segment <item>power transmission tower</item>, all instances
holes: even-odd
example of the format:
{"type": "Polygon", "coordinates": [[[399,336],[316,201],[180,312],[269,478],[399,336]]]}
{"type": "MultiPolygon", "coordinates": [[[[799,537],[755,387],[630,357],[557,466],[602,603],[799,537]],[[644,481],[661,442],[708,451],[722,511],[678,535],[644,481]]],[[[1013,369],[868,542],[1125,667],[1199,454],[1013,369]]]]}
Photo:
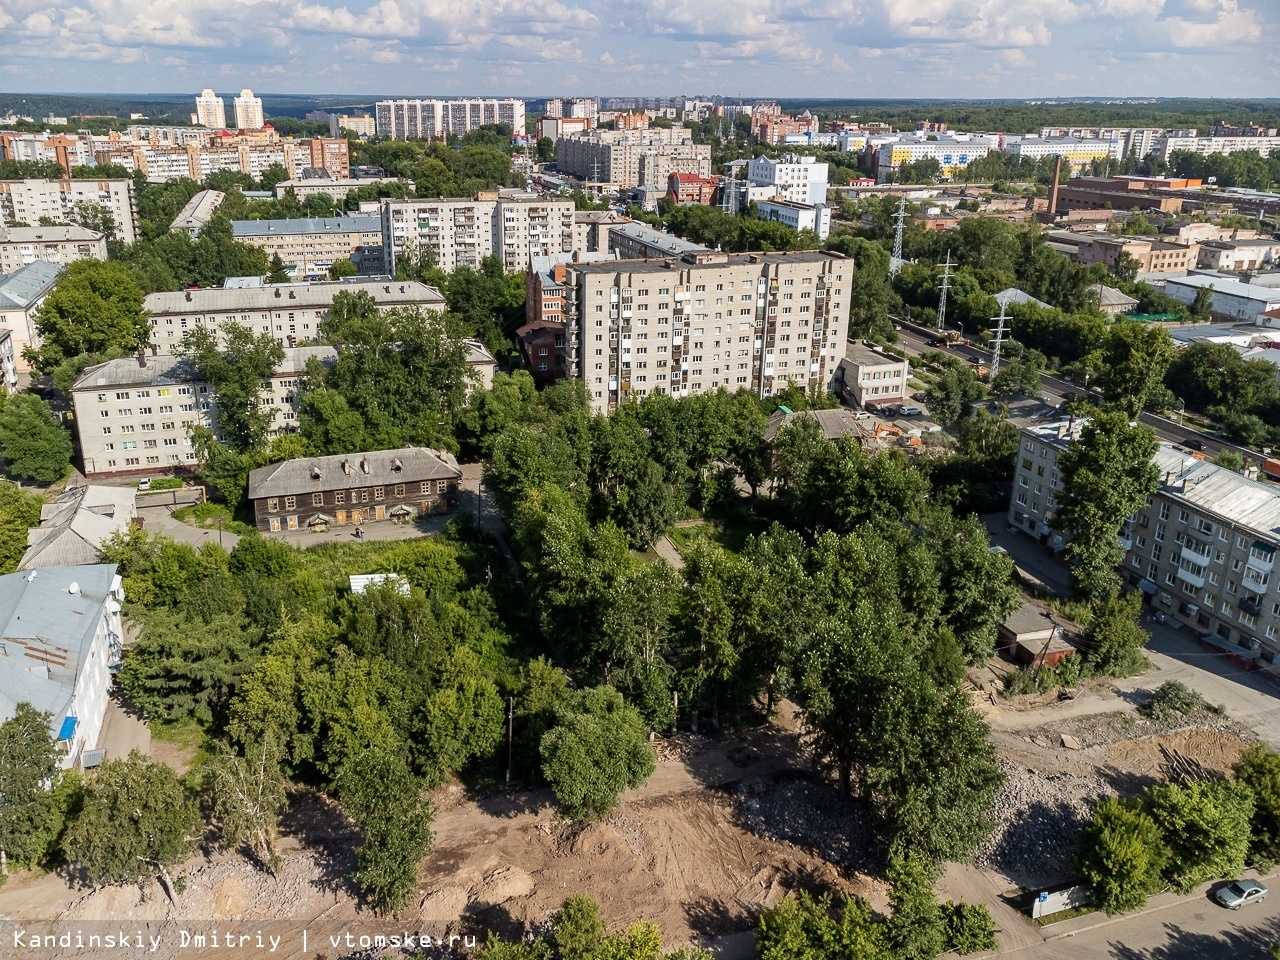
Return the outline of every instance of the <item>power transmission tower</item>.
{"type": "Polygon", "coordinates": [[[889,274],[891,278],[896,276],[905,262],[903,255],[903,243],[904,225],[906,214],[905,194],[900,200],[898,209],[894,216],[896,224],[894,244],[890,262],[889,274]]]}
{"type": "Polygon", "coordinates": [[[945,332],[945,323],[947,296],[949,289],[949,282],[951,278],[951,268],[953,264],[950,260],[950,252],[948,249],[946,259],[943,266],[943,274],[941,280],[940,298],[938,312],[938,329],[945,332]]]}
{"type": "Polygon", "coordinates": [[[994,337],[992,351],[992,359],[989,382],[993,381],[999,370],[1001,358],[1002,345],[1004,341],[1006,315],[1005,314],[1006,305],[1002,302],[999,318],[992,318],[997,320],[997,327],[993,329],[994,337]]]}

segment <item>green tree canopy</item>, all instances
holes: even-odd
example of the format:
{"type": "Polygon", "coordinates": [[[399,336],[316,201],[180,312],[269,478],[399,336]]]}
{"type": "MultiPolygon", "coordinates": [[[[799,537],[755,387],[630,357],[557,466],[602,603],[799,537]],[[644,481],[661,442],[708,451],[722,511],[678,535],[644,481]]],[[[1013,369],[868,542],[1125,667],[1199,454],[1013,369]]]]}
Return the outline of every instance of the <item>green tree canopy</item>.
{"type": "Polygon", "coordinates": [[[14,476],[43,483],[51,483],[65,476],[70,465],[73,449],[69,433],[59,422],[47,404],[34,394],[24,393],[9,396],[0,401],[0,454],[8,473],[14,476]]]}
{"type": "Polygon", "coordinates": [[[33,866],[46,852],[57,815],[51,787],[58,773],[60,757],[50,730],[51,715],[36,710],[30,703],[20,702],[16,706],[12,717],[0,725],[0,875],[8,876],[10,863],[20,867],[33,866]]]}
{"type": "Polygon", "coordinates": [[[67,267],[35,314],[35,325],[42,341],[38,349],[28,348],[26,355],[40,372],[50,371],[65,359],[82,354],[117,350],[129,353],[145,347],[151,332],[149,319],[143,307],[143,295],[130,272],[119,263],[83,259],[67,267]]]}

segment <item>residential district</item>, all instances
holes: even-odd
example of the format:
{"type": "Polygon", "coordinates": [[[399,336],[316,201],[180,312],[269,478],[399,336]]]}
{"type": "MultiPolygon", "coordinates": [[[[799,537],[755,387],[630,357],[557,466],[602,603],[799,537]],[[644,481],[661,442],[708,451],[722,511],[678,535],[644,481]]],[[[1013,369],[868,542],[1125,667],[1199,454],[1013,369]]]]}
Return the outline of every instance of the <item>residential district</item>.
{"type": "Polygon", "coordinates": [[[1193,129],[1127,105],[1146,126],[1107,126],[1107,105],[840,107],[719,98],[393,99],[273,117],[249,88],[230,98],[208,89],[163,116],[5,116],[0,140],[0,930],[15,956],[99,956],[128,936],[162,959],[233,944],[238,956],[473,955],[482,958],[928,958],[951,954],[1057,957],[1280,956],[1280,907],[1266,897],[1280,853],[1280,457],[1280,133],[1258,105],[1223,101],[1193,129]]]}

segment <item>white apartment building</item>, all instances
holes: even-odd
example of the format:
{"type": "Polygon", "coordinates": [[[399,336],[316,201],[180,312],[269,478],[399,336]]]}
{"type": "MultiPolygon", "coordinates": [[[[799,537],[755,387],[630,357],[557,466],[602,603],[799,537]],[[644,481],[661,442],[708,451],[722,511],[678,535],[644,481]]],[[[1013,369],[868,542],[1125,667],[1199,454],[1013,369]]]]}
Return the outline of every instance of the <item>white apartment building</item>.
{"type": "Polygon", "coordinates": [[[382,236],[382,222],[380,216],[359,215],[328,218],[306,218],[236,221],[231,223],[233,237],[237,240],[263,249],[269,260],[274,255],[279,255],[293,279],[321,279],[327,277],[330,266],[341,260],[352,260],[365,275],[381,273],[383,269],[382,236]]]}
{"type": "Polygon", "coordinates": [[[845,356],[839,366],[839,376],[844,396],[854,404],[869,408],[885,404],[901,402],[906,399],[910,374],[908,361],[872,348],[860,340],[847,345],[845,356]]]}
{"type": "Polygon", "coordinates": [[[86,137],[64,134],[0,132],[0,158],[24,162],[55,162],[62,165],[64,173],[69,174],[73,167],[93,165],[95,161],[92,145],[86,137]]]}
{"type": "Polygon", "coordinates": [[[1013,157],[1036,160],[1059,156],[1075,165],[1084,164],[1103,159],[1121,159],[1123,151],[1123,141],[1119,139],[1100,140],[1070,137],[1045,138],[1025,136],[1005,138],[1005,150],[1013,157]]]}
{"type": "MultiPolygon", "coordinates": [[[[1158,488],[1122,528],[1118,544],[1126,551],[1121,572],[1129,585],[1145,593],[1154,609],[1165,612],[1190,631],[1239,656],[1273,661],[1280,651],[1280,577],[1273,583],[1275,557],[1280,541],[1280,489],[1195,457],[1175,445],[1161,443],[1155,457],[1160,479],[1158,488]]],[[[1009,518],[1011,525],[1061,550],[1064,540],[1051,526],[1060,483],[1057,459],[1080,429],[1078,423],[1046,421],[1022,427],[1009,518]]]]}
{"type": "Polygon", "coordinates": [[[506,273],[528,270],[533,257],[572,252],[575,232],[575,206],[572,200],[543,198],[533,194],[510,191],[485,191],[474,200],[457,198],[406,200],[385,199],[382,204],[381,226],[385,273],[394,277],[396,259],[430,250],[439,268],[447,272],[464,265],[478,269],[485,257],[496,255],[502,259],[506,273]]]}
{"type": "Polygon", "coordinates": [[[368,293],[382,310],[397,307],[416,307],[428,310],[443,310],[446,306],[445,299],[437,289],[418,282],[366,279],[215,288],[149,294],[143,302],[152,322],[151,346],[160,352],[171,353],[182,343],[186,331],[201,326],[209,327],[215,332],[229,324],[244,326],[256,333],[271,333],[281,347],[292,347],[308,343],[317,337],[320,324],[328,315],[334,297],[338,292],[368,293]]]}
{"type": "Polygon", "coordinates": [[[23,356],[26,347],[38,348],[42,342],[35,323],[35,315],[65,268],[61,264],[38,260],[0,277],[0,330],[10,335],[15,368],[19,372],[29,372],[30,366],[23,356]]]}
{"type": "Polygon", "coordinates": [[[115,225],[115,238],[129,244],[135,242],[138,229],[136,202],[133,181],[129,179],[63,179],[59,180],[26,179],[22,180],[0,180],[0,220],[9,223],[39,224],[44,217],[58,223],[74,223],[82,207],[100,207],[112,217],[115,225]]]}
{"type": "Polygon", "coordinates": [[[885,180],[891,174],[897,172],[902,165],[932,159],[939,163],[943,177],[953,177],[974,161],[985,157],[995,148],[991,138],[985,137],[959,138],[954,136],[942,135],[933,140],[926,139],[924,135],[889,138],[875,146],[875,141],[882,138],[867,138],[864,134],[861,140],[874,146],[874,166],[878,179],[885,180]]]}
{"type": "Polygon", "coordinates": [[[754,185],[772,188],[774,195],[788,201],[812,205],[825,203],[828,183],[828,163],[816,161],[814,157],[794,154],[785,154],[776,160],[763,156],[751,160],[747,169],[747,180],[754,185]]]}
{"type": "Polygon", "coordinates": [[[6,227],[0,223],[0,275],[12,273],[24,266],[39,261],[63,265],[86,259],[107,260],[106,236],[77,225],[62,225],[47,227],[6,227]]]}
{"type": "Polygon", "coordinates": [[[211,89],[205,88],[195,100],[196,110],[191,116],[193,125],[208,128],[212,130],[219,130],[227,128],[224,100],[211,89]]]}
{"type": "Polygon", "coordinates": [[[1121,145],[1121,157],[1144,158],[1155,149],[1159,138],[1168,136],[1177,137],[1196,137],[1197,131],[1193,129],[1143,128],[1115,127],[1044,127],[1039,132],[1040,138],[1074,138],[1092,140],[1119,141],[1121,145]]]}
{"type": "Polygon", "coordinates": [[[721,389],[745,389],[766,397],[792,384],[834,390],[836,370],[844,353],[854,264],[840,254],[822,251],[730,254],[701,251],[664,259],[567,264],[564,284],[568,372],[584,379],[593,411],[603,413],[653,392],[679,397],[721,389]]]}
{"type": "Polygon", "coordinates": [[[665,189],[671,172],[693,173],[703,176],[711,175],[710,145],[692,143],[692,131],[682,126],[667,128],[649,128],[630,130],[593,130],[561,137],[556,142],[558,171],[588,182],[612,185],[619,189],[628,189],[642,185],[660,186],[665,189]]]}
{"type": "Polygon", "coordinates": [[[259,130],[265,125],[262,102],[261,98],[254,96],[253,91],[246,88],[241,91],[240,95],[234,98],[233,102],[237,130],[259,130]]]}
{"type": "Polygon", "coordinates": [[[543,116],[549,118],[581,118],[595,120],[599,114],[599,98],[554,98],[546,101],[543,116]]]}
{"type": "Polygon", "coordinates": [[[345,132],[353,132],[363,138],[375,136],[377,132],[376,119],[371,116],[352,116],[343,114],[330,117],[330,133],[332,137],[339,137],[345,132]]]}
{"type": "Polygon", "coordinates": [[[1244,151],[1255,151],[1265,158],[1280,150],[1280,137],[1246,136],[1222,137],[1162,136],[1156,140],[1153,152],[1160,159],[1168,161],[1175,152],[1185,151],[1207,156],[1213,154],[1227,154],[1244,151]]]}
{"type": "Polygon", "coordinates": [[[831,210],[825,203],[810,204],[775,198],[758,202],[757,207],[758,216],[767,220],[780,222],[797,230],[811,230],[824,240],[829,236],[831,225],[831,210]]]}
{"type": "Polygon", "coordinates": [[[508,124],[516,135],[525,132],[525,101],[518,99],[493,99],[471,98],[450,100],[434,99],[407,99],[378,101],[375,106],[376,128],[378,135],[399,139],[443,139],[450,134],[463,134],[488,124],[508,124]]]}
{"type": "Polygon", "coordinates": [[[55,740],[61,768],[68,769],[82,765],[87,751],[96,749],[105,719],[113,673],[121,664],[123,631],[120,612],[124,597],[122,581],[114,564],[39,567],[0,577],[0,714],[0,724],[12,718],[17,704],[25,702],[51,717],[50,736],[55,740]]]}

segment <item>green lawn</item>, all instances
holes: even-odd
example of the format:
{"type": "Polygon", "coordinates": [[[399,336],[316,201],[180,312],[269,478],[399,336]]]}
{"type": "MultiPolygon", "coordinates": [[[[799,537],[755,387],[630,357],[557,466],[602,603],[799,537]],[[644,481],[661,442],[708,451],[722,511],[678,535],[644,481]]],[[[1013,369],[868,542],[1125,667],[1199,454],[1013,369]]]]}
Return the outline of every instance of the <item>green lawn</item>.
{"type": "Polygon", "coordinates": [[[710,520],[698,526],[674,528],[668,535],[681,553],[686,553],[695,543],[708,541],[716,543],[735,554],[742,550],[748,537],[764,532],[769,524],[757,519],[740,521],[724,521],[710,520]]]}

